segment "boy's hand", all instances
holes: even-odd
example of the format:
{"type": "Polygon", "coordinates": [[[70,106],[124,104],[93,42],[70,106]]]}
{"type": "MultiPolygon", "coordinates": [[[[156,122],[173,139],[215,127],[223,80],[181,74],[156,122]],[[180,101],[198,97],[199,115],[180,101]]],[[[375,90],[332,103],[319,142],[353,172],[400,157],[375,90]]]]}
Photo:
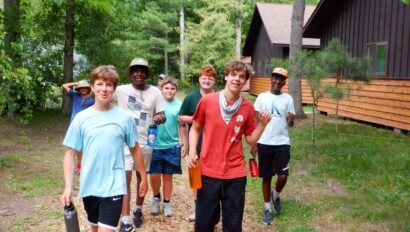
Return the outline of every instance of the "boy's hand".
{"type": "Polygon", "coordinates": [[[187,164],[189,168],[196,167],[196,164],[198,157],[196,153],[192,154],[189,154],[187,161],[187,164]]]}
{"type": "Polygon", "coordinates": [[[256,145],[252,145],[254,146],[251,146],[251,151],[250,151],[252,156],[255,157],[256,157],[257,153],[258,155],[258,150],[256,145]]]}
{"type": "Polygon", "coordinates": [[[265,126],[270,122],[271,118],[271,114],[268,112],[260,112],[258,115],[258,121],[264,126],[265,126]]]}
{"type": "Polygon", "coordinates": [[[72,192],[71,189],[67,188],[65,188],[63,193],[60,199],[61,203],[65,206],[66,206],[70,205],[71,201],[71,196],[72,192]]]}
{"type": "Polygon", "coordinates": [[[288,112],[287,114],[287,118],[288,122],[293,122],[295,118],[295,116],[292,112],[288,112]]]}
{"type": "Polygon", "coordinates": [[[181,147],[181,158],[184,158],[186,156],[187,150],[187,145],[183,144],[181,147]]]}
{"type": "Polygon", "coordinates": [[[147,178],[142,178],[139,188],[139,193],[140,197],[144,197],[146,195],[148,187],[147,178]]]}

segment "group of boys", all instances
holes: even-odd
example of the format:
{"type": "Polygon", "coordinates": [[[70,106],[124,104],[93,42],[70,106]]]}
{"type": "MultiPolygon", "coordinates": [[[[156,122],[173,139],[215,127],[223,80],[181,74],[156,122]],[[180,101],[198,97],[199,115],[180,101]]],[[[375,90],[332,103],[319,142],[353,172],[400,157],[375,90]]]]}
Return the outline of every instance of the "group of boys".
{"type": "Polygon", "coordinates": [[[77,114],[70,125],[63,143],[67,148],[64,158],[64,172],[65,188],[61,200],[66,205],[71,203],[74,155],[78,152],[84,152],[78,197],[83,199],[84,206],[92,231],[115,231],[119,221],[121,221],[120,231],[134,231],[133,225],[139,228],[142,224],[142,207],[148,187],[147,173],[150,174],[151,187],[154,194],[151,207],[151,214],[159,214],[161,178],[163,183],[163,211],[165,216],[171,216],[170,198],[172,191],[172,175],[182,173],[180,161],[188,152],[187,167],[194,167],[199,159],[201,170],[202,188],[194,193],[195,209],[190,219],[195,221],[195,231],[213,231],[215,226],[219,222],[222,210],[222,226],[224,231],[242,231],[247,170],[243,151],[242,136],[251,147],[252,156],[259,153],[260,175],[263,179],[262,187],[265,204],[264,224],[272,224],[272,211],[270,205],[270,196],[277,214],[281,210],[279,194],[285,185],[288,174],[290,153],[290,143],[286,128],[293,125],[294,113],[292,97],[280,91],[286,82],[287,73],[285,69],[277,68],[272,71],[271,90],[260,95],[254,105],[240,95],[242,88],[251,75],[251,68],[240,61],[230,61],[225,67],[224,73],[225,87],[221,92],[214,92],[217,71],[211,66],[206,66],[201,69],[199,75],[200,89],[187,95],[182,104],[175,97],[178,85],[173,77],[161,77],[159,83],[161,90],[144,82],[153,72],[144,58],[134,58],[125,72],[132,84],[118,86],[119,76],[114,66],[108,65],[96,67],[91,74],[91,91],[95,98],[95,102],[93,106],[77,114]],[[130,186],[133,168],[136,172],[137,181],[136,204],[133,209],[133,223],[130,214],[130,186]],[[148,126],[156,123],[158,131],[155,149],[147,145],[148,126]],[[276,186],[271,190],[271,180],[273,175],[278,175],[276,186]],[[112,105],[112,100],[117,100],[118,106],[112,105]],[[189,131],[185,125],[189,125],[189,131]]]}

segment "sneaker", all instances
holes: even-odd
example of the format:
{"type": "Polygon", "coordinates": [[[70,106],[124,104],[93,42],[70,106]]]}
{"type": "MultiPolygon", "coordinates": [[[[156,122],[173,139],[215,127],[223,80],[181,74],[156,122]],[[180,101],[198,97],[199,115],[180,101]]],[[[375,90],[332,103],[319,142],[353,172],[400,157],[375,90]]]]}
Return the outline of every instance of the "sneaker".
{"type": "Polygon", "coordinates": [[[141,226],[143,223],[142,217],[142,213],[141,209],[137,209],[134,213],[134,216],[133,221],[136,228],[142,227],[141,226]]]}
{"type": "Polygon", "coordinates": [[[163,204],[163,208],[164,216],[169,217],[171,217],[173,214],[172,209],[169,203],[167,204],[163,204]]]}
{"type": "Polygon", "coordinates": [[[268,211],[270,210],[265,210],[264,214],[263,223],[263,224],[267,225],[271,225],[272,221],[272,212],[268,211]]]}
{"type": "Polygon", "coordinates": [[[151,207],[151,214],[154,214],[155,215],[159,213],[160,209],[159,202],[160,204],[160,199],[156,197],[153,197],[151,207]]]}
{"type": "Polygon", "coordinates": [[[276,214],[280,214],[282,209],[280,197],[277,197],[275,200],[273,197],[273,193],[272,195],[272,201],[276,214]]]}
{"type": "Polygon", "coordinates": [[[191,222],[195,222],[196,217],[195,212],[194,210],[193,212],[190,216],[189,214],[188,221],[191,222]]]}
{"type": "Polygon", "coordinates": [[[133,232],[135,231],[132,225],[130,224],[125,224],[121,222],[120,228],[119,232],[133,232]]]}

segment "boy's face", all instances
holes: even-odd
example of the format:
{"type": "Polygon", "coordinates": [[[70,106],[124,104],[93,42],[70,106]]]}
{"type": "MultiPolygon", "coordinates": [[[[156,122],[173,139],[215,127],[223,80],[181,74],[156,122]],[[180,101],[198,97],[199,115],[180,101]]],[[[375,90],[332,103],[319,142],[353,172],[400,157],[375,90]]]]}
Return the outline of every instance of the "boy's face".
{"type": "Polygon", "coordinates": [[[174,84],[168,83],[166,84],[162,87],[162,89],[163,95],[166,101],[171,101],[173,100],[175,96],[177,91],[176,86],[172,85],[174,84]]]}
{"type": "Polygon", "coordinates": [[[275,94],[280,94],[281,92],[282,87],[286,84],[286,78],[278,76],[273,76],[270,78],[271,82],[271,92],[275,94]]]}
{"type": "Polygon", "coordinates": [[[81,95],[87,95],[88,93],[88,88],[80,88],[79,91],[81,95]]]}
{"type": "Polygon", "coordinates": [[[225,77],[226,84],[225,89],[230,92],[234,94],[240,94],[240,92],[246,81],[246,75],[244,71],[240,70],[233,70],[226,76],[225,77]]]}
{"type": "Polygon", "coordinates": [[[111,104],[111,102],[113,95],[115,91],[114,83],[112,81],[100,79],[97,79],[91,87],[92,91],[93,92],[95,97],[95,101],[99,103],[100,104],[106,105],[107,104],[111,104]]]}
{"type": "Polygon", "coordinates": [[[145,81],[147,78],[148,70],[146,67],[140,66],[132,66],[130,70],[130,77],[132,84],[135,88],[139,88],[144,86],[145,85],[145,81]]]}
{"type": "Polygon", "coordinates": [[[210,76],[203,75],[199,77],[199,80],[200,88],[204,90],[212,90],[215,84],[215,78],[211,76],[210,76]]]}

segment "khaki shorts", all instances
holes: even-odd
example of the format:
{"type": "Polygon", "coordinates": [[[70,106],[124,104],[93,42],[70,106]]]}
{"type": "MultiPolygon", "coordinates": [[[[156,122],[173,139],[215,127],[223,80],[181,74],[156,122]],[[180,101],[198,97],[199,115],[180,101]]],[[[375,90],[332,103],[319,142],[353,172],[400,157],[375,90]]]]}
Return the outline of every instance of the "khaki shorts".
{"type": "MultiPolygon", "coordinates": [[[[130,152],[128,147],[124,147],[125,161],[125,170],[128,171],[136,170],[138,171],[136,163],[134,163],[134,160],[130,152]]],[[[153,148],[147,145],[145,145],[141,147],[142,154],[143,152],[145,168],[148,173],[149,169],[152,157],[153,148]]]]}

